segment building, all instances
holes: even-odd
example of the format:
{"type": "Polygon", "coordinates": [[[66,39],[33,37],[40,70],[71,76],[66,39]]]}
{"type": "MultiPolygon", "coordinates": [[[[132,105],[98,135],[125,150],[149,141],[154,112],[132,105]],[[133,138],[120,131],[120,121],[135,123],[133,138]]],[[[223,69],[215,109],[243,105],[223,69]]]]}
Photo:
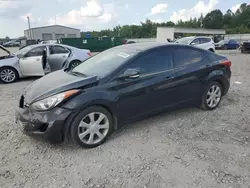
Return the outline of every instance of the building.
{"type": "Polygon", "coordinates": [[[181,36],[184,34],[201,35],[225,35],[226,32],[225,29],[214,29],[196,28],[176,28],[162,27],[158,27],[157,30],[157,37],[156,41],[160,42],[165,41],[168,39],[174,40],[177,36],[181,36]]]}
{"type": "Polygon", "coordinates": [[[29,29],[24,31],[24,33],[25,37],[29,40],[46,40],[44,41],[50,40],[54,40],[64,38],[80,38],[80,30],[78,29],[68,27],[59,25],[52,25],[50,26],[38,27],[29,29]]]}

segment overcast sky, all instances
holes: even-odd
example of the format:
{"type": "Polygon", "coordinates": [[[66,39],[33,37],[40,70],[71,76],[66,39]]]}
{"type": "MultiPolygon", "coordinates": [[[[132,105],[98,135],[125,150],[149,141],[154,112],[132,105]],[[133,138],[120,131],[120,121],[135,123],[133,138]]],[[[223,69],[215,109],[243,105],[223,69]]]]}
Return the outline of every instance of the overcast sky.
{"type": "Polygon", "coordinates": [[[148,18],[156,22],[167,21],[171,20],[171,21],[175,22],[180,19],[187,20],[191,17],[199,17],[201,13],[205,14],[213,9],[218,8],[224,11],[230,8],[235,11],[240,4],[245,2],[249,3],[249,0],[179,0],[0,0],[0,38],[8,36],[11,37],[16,37],[23,36],[24,30],[28,28],[27,20],[27,16],[29,16],[31,20],[31,27],[50,25],[57,24],[74,27],[83,30],[81,31],[92,30],[96,30],[112,28],[118,24],[122,25],[129,24],[138,24],[148,18]]]}

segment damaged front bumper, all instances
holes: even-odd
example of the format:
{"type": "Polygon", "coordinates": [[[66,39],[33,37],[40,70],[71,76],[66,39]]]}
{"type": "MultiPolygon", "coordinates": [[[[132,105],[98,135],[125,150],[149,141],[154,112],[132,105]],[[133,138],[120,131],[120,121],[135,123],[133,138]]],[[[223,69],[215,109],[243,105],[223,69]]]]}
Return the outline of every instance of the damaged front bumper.
{"type": "Polygon", "coordinates": [[[15,118],[16,122],[23,132],[28,135],[31,136],[39,137],[47,140],[53,143],[59,143],[63,141],[64,128],[64,124],[67,118],[71,113],[72,111],[63,108],[57,107],[52,109],[52,110],[41,112],[34,111],[33,112],[31,108],[24,106],[22,107],[18,106],[20,107],[16,109],[15,118]]]}

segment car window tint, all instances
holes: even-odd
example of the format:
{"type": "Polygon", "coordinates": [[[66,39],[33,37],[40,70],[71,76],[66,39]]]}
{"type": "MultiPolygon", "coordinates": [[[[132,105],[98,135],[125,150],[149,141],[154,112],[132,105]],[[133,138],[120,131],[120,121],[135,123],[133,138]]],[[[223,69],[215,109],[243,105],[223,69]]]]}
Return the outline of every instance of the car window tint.
{"type": "Polygon", "coordinates": [[[200,38],[200,44],[207,43],[211,42],[211,39],[207,38],[200,38]]]}
{"type": "Polygon", "coordinates": [[[138,69],[140,72],[140,74],[146,74],[155,73],[167,70],[172,69],[172,64],[170,60],[169,53],[164,50],[157,50],[159,51],[149,52],[146,54],[139,57],[127,67],[125,68],[128,69],[138,69]]]}
{"type": "Polygon", "coordinates": [[[196,45],[200,43],[198,38],[196,39],[194,39],[191,44],[194,45],[196,45]]]}
{"type": "Polygon", "coordinates": [[[27,53],[26,56],[27,57],[42,56],[43,56],[45,48],[47,47],[43,46],[40,46],[42,47],[38,47],[34,48],[27,53]]]}
{"type": "Polygon", "coordinates": [[[50,49],[50,54],[61,54],[68,53],[68,50],[63,47],[59,46],[52,46],[50,49]]]}
{"type": "Polygon", "coordinates": [[[202,53],[198,50],[190,48],[177,48],[173,50],[173,52],[174,66],[177,67],[188,64],[196,63],[201,61],[202,59],[202,53]]]}

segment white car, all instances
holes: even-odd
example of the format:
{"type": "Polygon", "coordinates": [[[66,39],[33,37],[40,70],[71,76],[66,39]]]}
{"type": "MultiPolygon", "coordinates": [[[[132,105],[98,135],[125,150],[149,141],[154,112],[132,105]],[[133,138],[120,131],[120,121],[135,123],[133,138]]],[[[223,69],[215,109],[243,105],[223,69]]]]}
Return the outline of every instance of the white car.
{"type": "Polygon", "coordinates": [[[48,73],[65,68],[67,68],[70,70],[74,67],[78,65],[91,56],[90,51],[85,49],[80,49],[73,47],[65,45],[59,44],[53,44],[39,44],[28,46],[14,53],[12,53],[7,49],[0,45],[0,82],[9,83],[15,82],[19,78],[31,76],[42,76],[48,73]]]}
{"type": "Polygon", "coordinates": [[[207,50],[214,52],[215,52],[215,44],[213,40],[214,39],[212,39],[208,37],[186,37],[179,39],[175,42],[177,43],[189,45],[191,45],[207,50]]]}

